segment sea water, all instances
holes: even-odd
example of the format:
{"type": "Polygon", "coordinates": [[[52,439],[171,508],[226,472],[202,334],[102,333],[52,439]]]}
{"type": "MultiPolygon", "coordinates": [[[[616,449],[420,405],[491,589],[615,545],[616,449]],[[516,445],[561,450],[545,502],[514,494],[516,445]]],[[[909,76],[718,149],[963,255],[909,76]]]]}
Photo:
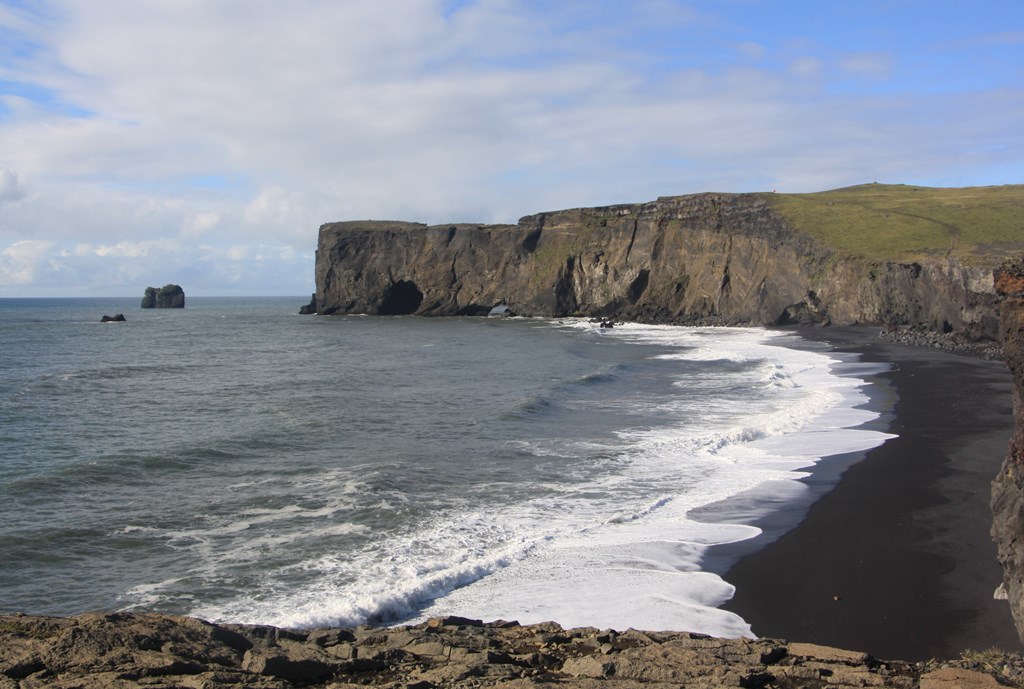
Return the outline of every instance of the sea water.
{"type": "Polygon", "coordinates": [[[687,630],[726,636],[750,635],[744,620],[719,608],[734,588],[707,565],[708,548],[757,536],[755,521],[773,503],[804,500],[802,478],[819,461],[876,446],[889,437],[872,426],[881,409],[869,401],[873,369],[784,332],[752,328],[693,328],[625,324],[608,330],[582,320],[298,316],[301,298],[190,298],[184,310],[141,310],[136,299],[0,299],[0,610],[61,615],[112,609],[165,611],[224,621],[300,626],[406,623],[439,614],[600,627],[687,630]],[[710,521],[693,516],[712,504],[730,518],[710,521]],[[100,324],[101,315],[125,312],[127,322],[100,324]],[[751,503],[749,494],[775,498],[751,503]]]}

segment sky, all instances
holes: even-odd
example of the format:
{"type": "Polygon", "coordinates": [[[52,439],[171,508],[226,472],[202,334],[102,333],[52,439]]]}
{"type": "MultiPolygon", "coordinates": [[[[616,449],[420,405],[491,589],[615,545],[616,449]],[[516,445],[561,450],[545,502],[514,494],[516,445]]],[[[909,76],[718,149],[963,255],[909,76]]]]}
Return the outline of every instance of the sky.
{"type": "Polygon", "coordinates": [[[954,186],[1024,183],[1024,3],[1019,0],[692,0],[0,0],[0,296],[141,296],[146,286],[180,283],[188,296],[311,294],[318,227],[325,222],[356,219],[504,223],[541,211],[631,202],[705,191],[810,192],[869,182],[954,186]]]}

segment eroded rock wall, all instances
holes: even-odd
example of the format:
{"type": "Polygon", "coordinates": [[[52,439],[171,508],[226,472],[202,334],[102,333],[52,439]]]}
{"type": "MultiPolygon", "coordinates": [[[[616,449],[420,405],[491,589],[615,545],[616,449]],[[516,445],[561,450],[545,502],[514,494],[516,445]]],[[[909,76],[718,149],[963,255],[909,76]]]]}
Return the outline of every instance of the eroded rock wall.
{"type": "Polygon", "coordinates": [[[1000,337],[1005,358],[1013,377],[1013,400],[1015,423],[1007,453],[1000,472],[993,483],[992,496],[993,523],[992,535],[997,547],[997,557],[1004,570],[1002,593],[1006,595],[1019,634],[1024,644],[1024,260],[1003,267],[996,276],[996,287],[1002,299],[999,309],[1001,318],[1000,337]]]}
{"type": "Polygon", "coordinates": [[[330,223],[321,227],[317,254],[314,310],[324,314],[341,313],[447,315],[479,315],[502,303],[519,315],[552,316],[579,315],[674,323],[703,322],[766,324],[801,322],[914,326],[993,340],[997,334],[991,269],[972,268],[944,259],[915,264],[879,263],[839,255],[809,235],[795,230],[774,210],[765,194],[707,194],[661,198],[651,203],[558,211],[526,216],[516,225],[436,225],[378,221],[330,223]]]}

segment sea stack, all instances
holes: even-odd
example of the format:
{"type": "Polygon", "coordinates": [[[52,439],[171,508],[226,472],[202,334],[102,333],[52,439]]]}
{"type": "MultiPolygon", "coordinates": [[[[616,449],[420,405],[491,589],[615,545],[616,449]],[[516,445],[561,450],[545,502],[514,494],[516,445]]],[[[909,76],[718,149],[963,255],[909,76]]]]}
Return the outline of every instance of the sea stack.
{"type": "Polygon", "coordinates": [[[161,288],[147,287],[141,303],[141,308],[184,308],[185,304],[185,297],[184,292],[181,286],[174,284],[168,284],[161,288]]]}

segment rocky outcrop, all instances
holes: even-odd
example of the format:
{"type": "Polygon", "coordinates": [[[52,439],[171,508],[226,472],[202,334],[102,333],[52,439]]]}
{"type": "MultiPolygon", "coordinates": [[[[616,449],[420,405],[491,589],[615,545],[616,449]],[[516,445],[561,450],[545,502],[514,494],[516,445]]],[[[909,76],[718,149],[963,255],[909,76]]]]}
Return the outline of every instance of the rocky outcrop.
{"type": "Polygon", "coordinates": [[[1024,259],[1003,266],[997,274],[996,287],[1002,299],[999,310],[1001,319],[1000,336],[1005,359],[1013,377],[1013,402],[1015,422],[1007,453],[999,474],[993,482],[992,495],[993,524],[992,535],[997,547],[997,555],[1004,572],[1004,579],[998,594],[1007,598],[1019,635],[1024,643],[1024,259]]]}
{"type": "Polygon", "coordinates": [[[922,327],[974,339],[997,337],[991,268],[968,266],[947,257],[919,263],[885,263],[840,254],[806,233],[795,230],[770,204],[770,194],[704,194],[662,198],[650,203],[569,210],[526,216],[516,225],[426,225],[406,222],[368,221],[329,223],[320,228],[316,265],[317,292],[306,311],[330,314],[486,315],[495,305],[505,305],[519,315],[554,316],[578,315],[676,323],[771,324],[802,323],[869,324],[922,327]]]}
{"type": "Polygon", "coordinates": [[[866,653],[767,639],[717,639],[695,634],[562,628],[553,622],[527,626],[504,622],[486,623],[460,618],[438,618],[413,627],[293,630],[261,626],[215,625],[195,619],[160,614],[87,614],[70,618],[0,616],[0,687],[91,687],[97,689],[144,686],[159,689],[178,687],[280,689],[295,687],[340,687],[369,686],[417,689],[441,687],[666,687],[854,687],[875,686],[917,688],[1022,686],[1024,663],[1019,656],[995,654],[967,656],[956,660],[913,664],[875,659],[866,653]]]}
{"type": "Polygon", "coordinates": [[[309,303],[305,305],[300,308],[300,315],[309,315],[317,313],[316,302],[316,295],[317,294],[313,293],[309,303]]]}
{"type": "Polygon", "coordinates": [[[183,289],[179,285],[173,284],[168,284],[161,288],[147,287],[144,294],[141,304],[141,308],[184,308],[185,304],[185,297],[183,289]]]}
{"type": "Polygon", "coordinates": [[[123,314],[119,313],[113,316],[107,315],[103,315],[101,318],[101,323],[118,322],[124,322],[127,320],[123,314]]]}

